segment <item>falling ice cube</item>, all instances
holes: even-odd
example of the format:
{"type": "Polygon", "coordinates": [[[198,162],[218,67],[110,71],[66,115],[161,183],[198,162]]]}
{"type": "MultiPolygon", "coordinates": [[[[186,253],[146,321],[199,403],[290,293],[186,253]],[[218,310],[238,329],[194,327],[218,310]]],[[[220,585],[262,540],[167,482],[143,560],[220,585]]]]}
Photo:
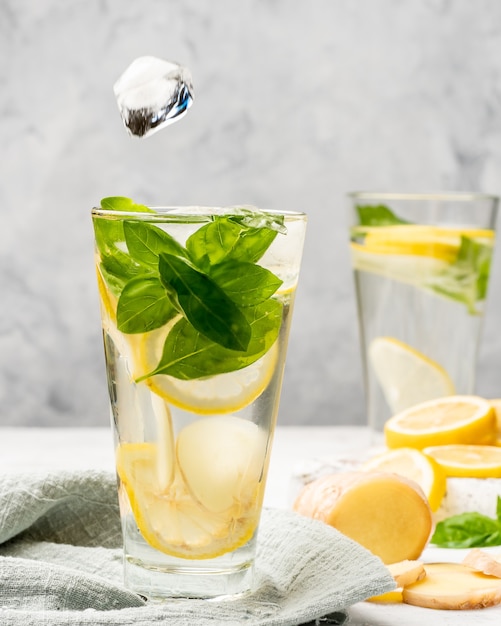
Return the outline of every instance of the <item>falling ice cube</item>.
{"type": "Polygon", "coordinates": [[[119,109],[125,126],[131,135],[142,137],[150,135],[181,118],[192,104],[194,97],[191,74],[188,69],[177,64],[154,57],[147,56],[136,59],[125,71],[114,85],[114,91],[119,109]]]}

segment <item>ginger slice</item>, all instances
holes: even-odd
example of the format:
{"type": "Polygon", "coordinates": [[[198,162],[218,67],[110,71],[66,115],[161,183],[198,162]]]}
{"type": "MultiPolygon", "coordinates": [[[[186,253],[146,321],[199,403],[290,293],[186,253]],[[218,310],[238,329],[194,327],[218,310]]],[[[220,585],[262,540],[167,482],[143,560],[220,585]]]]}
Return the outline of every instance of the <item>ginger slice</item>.
{"type": "Polygon", "coordinates": [[[419,561],[404,560],[400,562],[388,565],[387,567],[393,576],[398,587],[397,589],[369,598],[367,600],[376,603],[403,603],[403,588],[406,586],[424,578],[426,574],[423,563],[419,561]]]}
{"type": "Polygon", "coordinates": [[[463,564],[483,573],[501,578],[501,552],[491,553],[478,549],[472,549],[465,557],[462,562],[463,564]]]}
{"type": "Polygon", "coordinates": [[[430,563],[424,565],[426,577],[403,589],[403,603],[427,608],[456,610],[463,609],[476,609],[493,606],[501,603],[501,579],[478,572],[463,564],[451,563],[430,563]]]}
{"type": "Polygon", "coordinates": [[[384,472],[347,472],[324,476],[306,485],[299,495],[294,504],[296,512],[325,522],[357,542],[382,559],[385,564],[394,563],[408,559],[415,559],[419,557],[427,542],[431,531],[432,521],[431,511],[425,495],[416,483],[396,474],[384,472]]]}
{"type": "Polygon", "coordinates": [[[421,580],[427,575],[423,563],[419,561],[404,560],[387,566],[395,580],[398,587],[405,587],[417,581],[421,580]]]}

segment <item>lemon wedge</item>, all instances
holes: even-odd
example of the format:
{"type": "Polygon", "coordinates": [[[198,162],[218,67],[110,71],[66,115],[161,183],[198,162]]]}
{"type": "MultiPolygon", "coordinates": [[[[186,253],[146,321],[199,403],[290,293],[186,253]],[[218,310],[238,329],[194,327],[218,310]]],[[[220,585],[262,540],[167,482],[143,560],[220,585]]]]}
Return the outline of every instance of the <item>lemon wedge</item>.
{"type": "Polygon", "coordinates": [[[444,496],[446,488],[446,473],[439,463],[417,449],[409,448],[401,448],[388,451],[371,459],[362,465],[361,470],[366,471],[374,471],[393,472],[416,482],[421,488],[426,496],[433,511],[438,509],[444,496]]]}
{"type": "MultiPolygon", "coordinates": [[[[243,369],[198,379],[184,380],[161,374],[145,379],[146,383],[153,392],[179,408],[205,415],[236,412],[253,402],[266,388],[274,374],[278,353],[278,340],[260,359],[243,369]]],[[[154,370],[159,363],[166,337],[180,317],[176,317],[168,324],[161,328],[142,335],[139,341],[135,371],[136,378],[154,370]]]]}
{"type": "Polygon", "coordinates": [[[216,557],[240,547],[252,537],[257,527],[264,483],[260,478],[264,459],[263,442],[257,426],[233,416],[206,418],[210,425],[202,424],[206,419],[194,422],[179,433],[175,477],[169,485],[162,484],[158,467],[166,462],[160,458],[166,453],[155,443],[124,443],[118,446],[116,453],[117,472],[128,499],[136,524],[144,539],[154,548],[170,555],[187,559],[203,559],[216,557]],[[233,460],[238,456],[238,462],[230,467],[225,457],[219,453],[225,446],[233,460]],[[220,483],[213,482],[216,475],[220,483]]]}
{"type": "Polygon", "coordinates": [[[431,446],[454,444],[491,444],[495,442],[496,428],[496,420],[493,408],[488,401],[477,396],[448,396],[415,405],[399,413],[387,421],[384,428],[386,444],[389,448],[409,447],[421,449],[431,446]]]}
{"type": "Polygon", "coordinates": [[[373,340],[368,349],[368,356],[389,407],[393,413],[399,412],[415,404],[449,395],[454,395],[455,391],[454,385],[446,371],[437,363],[405,343],[392,337],[378,337],[373,340]]]}
{"type": "Polygon", "coordinates": [[[466,445],[456,444],[454,445],[431,446],[424,449],[425,453],[436,460],[444,469],[447,475],[451,477],[494,478],[501,478],[501,450],[498,446],[480,445],[466,445]]]}

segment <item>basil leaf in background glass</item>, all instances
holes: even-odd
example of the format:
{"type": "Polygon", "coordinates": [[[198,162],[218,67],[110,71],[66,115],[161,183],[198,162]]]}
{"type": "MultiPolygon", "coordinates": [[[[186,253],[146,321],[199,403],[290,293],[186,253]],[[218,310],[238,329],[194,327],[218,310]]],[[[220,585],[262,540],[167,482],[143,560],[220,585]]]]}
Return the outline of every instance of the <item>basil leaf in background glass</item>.
{"type": "Polygon", "coordinates": [[[213,267],[210,272],[210,276],[223,291],[239,306],[244,307],[256,305],[268,299],[273,295],[283,282],[275,275],[270,271],[258,265],[251,263],[232,261],[226,261],[213,267]]]}
{"type": "Polygon", "coordinates": [[[243,310],[252,330],[251,340],[245,353],[239,353],[225,348],[209,339],[198,331],[184,318],[177,322],[166,338],[161,359],[154,371],[140,378],[138,382],[153,375],[160,374],[166,374],[182,380],[190,380],[238,370],[252,364],[264,355],[271,347],[278,337],[281,321],[283,305],[279,301],[269,300],[255,307],[249,307],[243,310]]]}
{"type": "Polygon", "coordinates": [[[178,313],[165,288],[157,276],[148,276],[142,275],[131,280],[124,286],[117,305],[117,327],[122,332],[130,334],[148,332],[164,325],[178,313]]]}
{"type": "Polygon", "coordinates": [[[409,224],[409,222],[400,218],[385,205],[357,205],[356,208],[359,218],[359,224],[362,226],[386,226],[402,224],[409,224]]]}
{"type": "Polygon", "coordinates": [[[266,227],[258,228],[250,227],[233,220],[231,216],[221,216],[216,218],[210,223],[199,229],[188,238],[186,246],[194,261],[206,271],[209,267],[227,260],[233,260],[254,263],[260,259],[271,244],[277,235],[277,231],[266,227]]]}
{"type": "Polygon", "coordinates": [[[126,244],[130,255],[139,262],[155,268],[155,270],[158,266],[158,259],[160,252],[185,257],[187,256],[186,250],[170,235],[158,227],[144,222],[140,222],[124,221],[123,227],[126,244]]]}
{"type": "Polygon", "coordinates": [[[251,329],[249,324],[241,311],[237,306],[214,281],[204,274],[190,265],[187,261],[173,255],[161,253],[159,259],[159,271],[162,282],[167,288],[176,292],[178,302],[185,316],[196,329],[210,339],[224,347],[234,350],[245,351],[248,346],[251,335],[251,329]]]}
{"type": "Polygon", "coordinates": [[[493,251],[492,246],[474,240],[466,236],[462,236],[456,260],[440,273],[426,280],[426,286],[441,294],[465,304],[470,314],[477,314],[476,303],[486,298],[490,267],[493,251]]]}

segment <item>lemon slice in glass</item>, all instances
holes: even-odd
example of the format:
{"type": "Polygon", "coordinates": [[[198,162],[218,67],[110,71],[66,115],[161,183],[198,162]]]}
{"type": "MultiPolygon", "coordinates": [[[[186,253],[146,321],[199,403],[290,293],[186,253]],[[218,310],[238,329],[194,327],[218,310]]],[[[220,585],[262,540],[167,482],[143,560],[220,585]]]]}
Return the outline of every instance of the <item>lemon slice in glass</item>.
{"type": "Polygon", "coordinates": [[[466,445],[456,444],[454,445],[432,446],[425,448],[424,452],[436,460],[444,469],[447,475],[453,477],[494,478],[501,478],[501,448],[495,446],[483,445],[466,445]]]}
{"type": "Polygon", "coordinates": [[[445,493],[446,487],[446,474],[443,468],[436,461],[420,451],[412,448],[401,448],[388,451],[371,459],[363,464],[361,468],[364,471],[382,471],[395,473],[414,481],[421,487],[429,502],[431,508],[434,512],[438,509],[445,493]]]}
{"type": "Polygon", "coordinates": [[[450,262],[455,260],[461,241],[462,236],[488,241],[493,239],[494,234],[492,230],[443,227],[430,225],[408,224],[373,228],[368,231],[364,241],[364,245],[368,251],[383,254],[391,254],[410,255],[430,257],[450,262]]]}
{"type": "MultiPolygon", "coordinates": [[[[253,402],[267,387],[275,371],[278,354],[278,340],[262,357],[252,364],[239,370],[198,379],[184,380],[161,374],[146,378],[145,382],[153,392],[177,407],[200,414],[212,414],[236,412],[253,402]]],[[[138,378],[154,370],[159,363],[166,337],[180,317],[176,317],[168,324],[161,328],[142,335],[138,343],[135,377],[138,378]]]]}
{"type": "Polygon", "coordinates": [[[403,342],[391,337],[378,337],[371,342],[368,351],[368,356],[389,407],[393,413],[399,412],[415,404],[441,397],[455,394],[454,385],[446,371],[437,363],[403,342]]]}
{"type": "Polygon", "coordinates": [[[423,449],[432,446],[455,444],[475,444],[488,445],[494,443],[496,434],[496,418],[491,404],[486,400],[477,396],[448,396],[415,405],[399,413],[387,421],[384,428],[386,444],[389,448],[409,447],[423,449]]]}

